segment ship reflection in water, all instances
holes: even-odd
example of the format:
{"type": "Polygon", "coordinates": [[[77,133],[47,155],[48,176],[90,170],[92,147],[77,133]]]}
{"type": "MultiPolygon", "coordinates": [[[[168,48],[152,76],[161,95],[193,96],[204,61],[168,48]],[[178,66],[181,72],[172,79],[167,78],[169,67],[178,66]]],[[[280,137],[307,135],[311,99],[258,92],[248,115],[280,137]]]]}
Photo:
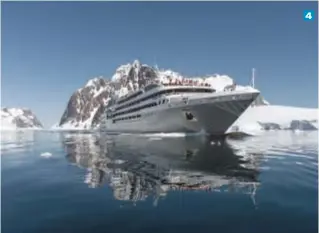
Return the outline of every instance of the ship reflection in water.
{"type": "Polygon", "coordinates": [[[107,184],[113,191],[114,197],[118,200],[136,202],[144,200],[149,197],[154,198],[154,205],[157,205],[159,199],[164,198],[171,191],[239,192],[247,194],[255,204],[255,194],[259,184],[258,179],[259,172],[258,168],[262,154],[240,154],[228,144],[221,145],[215,144],[201,137],[155,137],[124,135],[115,136],[82,134],[62,134],[62,140],[66,153],[66,157],[69,162],[87,169],[85,180],[89,187],[94,188],[107,184]]]}

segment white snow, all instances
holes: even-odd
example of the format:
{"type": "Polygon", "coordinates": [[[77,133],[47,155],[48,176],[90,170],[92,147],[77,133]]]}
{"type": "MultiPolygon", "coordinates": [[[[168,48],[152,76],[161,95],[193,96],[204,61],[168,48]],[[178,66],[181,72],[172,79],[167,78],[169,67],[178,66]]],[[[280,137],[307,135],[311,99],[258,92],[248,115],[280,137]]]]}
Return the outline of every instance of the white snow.
{"type": "Polygon", "coordinates": [[[15,119],[11,116],[5,116],[1,115],[1,130],[15,130],[17,129],[16,124],[13,123],[13,119],[15,119]]]}
{"type": "Polygon", "coordinates": [[[94,88],[94,93],[93,98],[95,98],[100,95],[100,94],[106,90],[106,88],[99,87],[101,88],[99,90],[95,89],[94,88]]]}
{"type": "MultiPolygon", "coordinates": [[[[292,121],[296,120],[300,120],[300,121],[304,120],[315,123],[314,121],[318,119],[318,109],[304,108],[284,106],[272,105],[266,105],[262,106],[257,106],[248,108],[243,114],[233,125],[238,127],[239,131],[247,133],[256,134],[263,132],[263,127],[257,122],[266,123],[274,123],[280,125],[280,128],[283,129],[289,128],[292,121]]],[[[230,133],[232,131],[232,127],[229,130],[230,133]]],[[[312,124],[315,126],[316,128],[316,124],[312,124]]]]}
{"type": "Polygon", "coordinates": [[[90,117],[86,120],[82,122],[72,122],[72,120],[69,121],[64,123],[63,125],[59,126],[59,123],[54,124],[51,128],[50,130],[80,130],[91,129],[92,122],[95,115],[98,110],[98,107],[97,107],[90,113],[90,117]]]}
{"type": "Polygon", "coordinates": [[[216,74],[216,75],[208,77],[204,79],[204,83],[208,83],[209,84],[217,91],[223,91],[226,86],[231,85],[234,83],[233,79],[226,75],[222,75],[216,74]]]}
{"type": "Polygon", "coordinates": [[[165,84],[169,83],[169,79],[172,79],[173,82],[177,81],[175,80],[181,81],[183,78],[183,76],[178,73],[171,70],[161,70],[157,71],[157,74],[159,78],[159,81],[164,84],[165,84]]]}
{"type": "MultiPolygon", "coordinates": [[[[117,82],[121,80],[124,77],[128,76],[129,72],[133,67],[137,75],[138,74],[139,69],[142,65],[139,60],[134,60],[134,61],[131,65],[130,63],[125,65],[120,65],[122,66],[118,67],[115,73],[112,77],[111,80],[115,82],[117,82]]],[[[136,77],[135,76],[137,82],[137,76],[136,77]]]]}
{"type": "Polygon", "coordinates": [[[132,64],[125,64],[127,65],[122,65],[118,68],[117,69],[111,80],[115,82],[120,80],[122,77],[127,76],[129,72],[132,67],[132,64]]]}
{"type": "Polygon", "coordinates": [[[129,92],[128,88],[127,87],[124,87],[120,88],[121,89],[115,91],[115,98],[119,98],[128,94],[129,92]]]}
{"type": "Polygon", "coordinates": [[[34,120],[34,116],[31,115],[25,116],[23,111],[28,109],[14,108],[4,108],[2,109],[1,110],[1,125],[0,130],[30,130],[30,129],[34,130],[38,129],[42,129],[42,128],[34,126],[33,127],[23,128],[19,128],[15,122],[16,119],[19,119],[29,125],[33,125],[34,120]]]}
{"type": "Polygon", "coordinates": [[[21,109],[15,108],[11,108],[8,110],[10,114],[14,117],[18,116],[23,114],[23,111],[21,109]]]}
{"type": "Polygon", "coordinates": [[[102,76],[100,77],[96,77],[92,79],[89,80],[85,86],[86,87],[91,86],[95,86],[98,81],[102,78],[104,78],[102,76]]]}
{"type": "Polygon", "coordinates": [[[98,110],[98,107],[96,107],[91,113],[90,117],[88,119],[82,123],[81,124],[80,128],[81,127],[87,129],[91,128],[92,122],[95,115],[98,110]]]}

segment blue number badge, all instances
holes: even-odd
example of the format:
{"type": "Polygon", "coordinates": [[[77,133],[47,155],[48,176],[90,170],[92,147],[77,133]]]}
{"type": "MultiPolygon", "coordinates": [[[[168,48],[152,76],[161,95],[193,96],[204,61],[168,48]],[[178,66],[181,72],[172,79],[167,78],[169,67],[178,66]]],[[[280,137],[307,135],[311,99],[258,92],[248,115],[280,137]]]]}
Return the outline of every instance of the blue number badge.
{"type": "Polygon", "coordinates": [[[309,21],[314,19],[314,11],[307,10],[305,11],[304,12],[304,20],[305,20],[309,21]]]}

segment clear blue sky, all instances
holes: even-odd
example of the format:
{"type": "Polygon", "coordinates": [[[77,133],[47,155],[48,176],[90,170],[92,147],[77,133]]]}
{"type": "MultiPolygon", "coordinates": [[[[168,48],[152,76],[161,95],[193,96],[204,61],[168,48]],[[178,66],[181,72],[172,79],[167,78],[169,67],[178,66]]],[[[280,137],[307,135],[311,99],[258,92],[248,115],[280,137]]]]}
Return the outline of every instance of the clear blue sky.
{"type": "Polygon", "coordinates": [[[111,77],[118,66],[139,59],[143,63],[153,65],[155,56],[160,68],[169,68],[186,75],[226,74],[234,78],[238,84],[248,84],[252,67],[257,68],[256,84],[266,99],[274,104],[309,107],[317,107],[318,69],[318,44],[317,2],[155,2],[4,2],[2,6],[2,106],[31,108],[46,126],[50,126],[59,120],[70,96],[74,91],[84,85],[89,78],[101,75],[111,77]],[[303,21],[303,10],[315,10],[315,21],[303,21]]]}

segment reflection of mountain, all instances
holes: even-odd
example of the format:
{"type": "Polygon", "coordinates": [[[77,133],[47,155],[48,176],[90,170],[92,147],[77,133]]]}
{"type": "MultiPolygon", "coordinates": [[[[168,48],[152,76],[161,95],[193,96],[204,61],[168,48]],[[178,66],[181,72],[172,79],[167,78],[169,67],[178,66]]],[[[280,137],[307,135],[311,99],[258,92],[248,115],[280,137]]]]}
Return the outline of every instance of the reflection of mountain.
{"type": "MultiPolygon", "coordinates": [[[[95,137],[90,134],[76,134],[69,133],[71,134],[61,134],[65,150],[67,154],[66,156],[69,161],[78,165],[79,166],[87,168],[92,168],[95,164],[95,163],[101,159],[101,155],[106,154],[107,152],[106,144],[98,144],[95,137]]],[[[105,156],[103,160],[107,159],[105,156]]]]}
{"type": "Polygon", "coordinates": [[[24,151],[25,150],[31,149],[34,144],[36,132],[29,130],[25,130],[27,131],[1,131],[1,151],[10,152],[24,151]]]}
{"type": "Polygon", "coordinates": [[[90,187],[96,187],[105,182],[113,189],[114,197],[119,200],[127,200],[134,201],[143,200],[152,195],[156,200],[161,196],[166,195],[168,191],[179,190],[231,191],[236,191],[253,195],[258,184],[258,167],[260,160],[260,155],[256,155],[248,157],[241,156],[237,156],[232,148],[226,144],[222,146],[213,145],[208,141],[199,137],[183,138],[152,138],[141,136],[112,136],[70,134],[69,136],[63,135],[63,143],[67,153],[67,159],[71,162],[88,169],[86,180],[90,187]]]}

